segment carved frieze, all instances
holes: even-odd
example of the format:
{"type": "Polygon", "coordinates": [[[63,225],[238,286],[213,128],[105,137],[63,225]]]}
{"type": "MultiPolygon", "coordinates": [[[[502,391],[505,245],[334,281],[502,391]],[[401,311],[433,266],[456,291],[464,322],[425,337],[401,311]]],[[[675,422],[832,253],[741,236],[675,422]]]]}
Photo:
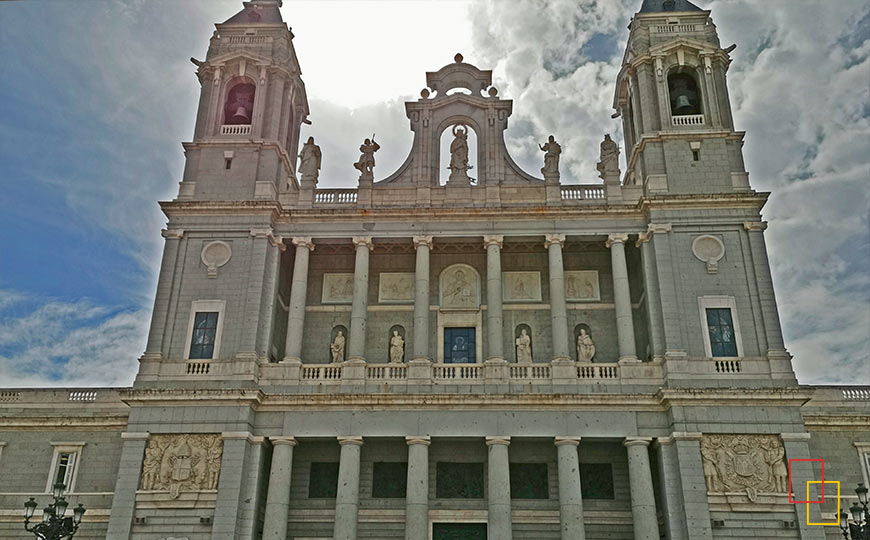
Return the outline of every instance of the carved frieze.
{"type": "Polygon", "coordinates": [[[167,491],[171,499],[176,499],[182,491],[217,490],[222,453],[222,440],[220,434],[165,434],[151,436],[146,447],[141,480],[141,489],[147,491],[167,491]]]}
{"type": "Polygon", "coordinates": [[[503,272],[503,300],[508,302],[517,301],[522,301],[541,302],[541,279],[540,272],[503,272]]]}
{"type": "Polygon", "coordinates": [[[708,492],[730,493],[745,492],[750,500],[755,500],[758,493],[787,493],[787,479],[788,475],[784,457],[785,452],[781,441],[777,435],[752,435],[712,434],[703,436],[701,442],[701,450],[704,474],[708,492]]]}
{"type": "Polygon", "coordinates": [[[566,301],[600,301],[600,292],[598,272],[593,270],[587,270],[583,271],[564,271],[566,301]]]}
{"type": "Polygon", "coordinates": [[[323,273],[322,303],[327,304],[348,304],[352,302],[354,273],[323,273]]]}
{"type": "Polygon", "coordinates": [[[379,273],[379,303],[412,303],[414,299],[414,291],[415,273],[379,273]]]}

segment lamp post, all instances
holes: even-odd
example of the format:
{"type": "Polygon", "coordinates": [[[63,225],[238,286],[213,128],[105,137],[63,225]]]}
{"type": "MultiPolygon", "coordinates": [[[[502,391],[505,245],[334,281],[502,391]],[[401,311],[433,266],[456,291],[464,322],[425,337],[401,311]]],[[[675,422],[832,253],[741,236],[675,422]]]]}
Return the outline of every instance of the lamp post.
{"type": "Polygon", "coordinates": [[[859,483],[855,491],[858,497],[858,502],[849,508],[850,513],[842,512],[840,515],[840,526],[843,535],[846,540],[870,540],[870,508],[868,508],[868,490],[863,483],[859,483]],[[852,518],[853,523],[849,523],[849,517],[852,518]]]}
{"type": "Polygon", "coordinates": [[[24,524],[25,530],[32,533],[40,540],[58,540],[67,539],[72,540],[86,510],[81,503],[73,509],[73,517],[65,516],[69,503],[65,500],[64,493],[66,486],[59,482],[53,485],[53,494],[54,502],[43,509],[42,522],[34,525],[29,524],[38,505],[32,496],[25,504],[25,515],[24,524]]]}

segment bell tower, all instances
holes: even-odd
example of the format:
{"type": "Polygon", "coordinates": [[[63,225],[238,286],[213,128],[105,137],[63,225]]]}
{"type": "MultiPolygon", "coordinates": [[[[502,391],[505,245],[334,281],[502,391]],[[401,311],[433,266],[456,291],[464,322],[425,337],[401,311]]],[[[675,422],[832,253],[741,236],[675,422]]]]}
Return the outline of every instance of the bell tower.
{"type": "Polygon", "coordinates": [[[735,132],[726,83],[726,73],[731,60],[729,54],[736,46],[722,49],[710,13],[687,0],[644,0],[640,10],[631,21],[629,38],[617,82],[614,100],[615,116],[622,116],[628,166],[624,184],[643,186],[647,195],[662,194],[718,193],[751,190],[742,157],[743,132],[735,132]]]}
{"type": "Polygon", "coordinates": [[[186,163],[178,200],[242,200],[261,199],[276,200],[279,193],[298,191],[295,170],[301,124],[307,121],[309,110],[305,87],[292,41],[294,36],[279,12],[283,0],[253,0],[243,3],[242,11],[217,26],[210,42],[205,62],[192,58],[202,88],[192,143],[184,143],[186,163]]]}

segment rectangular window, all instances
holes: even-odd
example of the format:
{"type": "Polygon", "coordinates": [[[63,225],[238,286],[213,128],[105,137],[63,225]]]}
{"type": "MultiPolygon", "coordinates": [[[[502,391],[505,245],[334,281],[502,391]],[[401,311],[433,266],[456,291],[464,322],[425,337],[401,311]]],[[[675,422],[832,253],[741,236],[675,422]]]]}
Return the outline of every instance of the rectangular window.
{"type": "Polygon", "coordinates": [[[511,497],[514,499],[549,499],[548,468],[547,463],[510,463],[510,483],[511,497]]]}
{"type": "Polygon", "coordinates": [[[314,462],[310,465],[308,498],[335,498],[337,493],[339,466],[339,462],[314,462]]]}
{"type": "Polygon", "coordinates": [[[62,452],[58,454],[55,469],[55,474],[54,483],[61,483],[68,487],[70,485],[71,477],[75,461],[76,454],[71,452],[62,452]]]}
{"type": "Polygon", "coordinates": [[[400,462],[375,462],[373,466],[372,498],[405,498],[407,485],[407,470],[408,464],[400,462]]]}
{"type": "Polygon", "coordinates": [[[436,498],[484,498],[484,463],[465,463],[437,462],[436,467],[436,498]]]}
{"type": "Polygon", "coordinates": [[[580,463],[580,471],[582,495],[583,499],[614,499],[614,485],[612,467],[611,463],[580,463]]]}
{"type": "Polygon", "coordinates": [[[85,442],[71,443],[53,443],[50,444],[55,448],[53,454],[46,486],[46,492],[50,493],[56,483],[64,483],[66,493],[71,493],[75,491],[75,486],[78,466],[85,442]]]}
{"type": "Polygon", "coordinates": [[[737,357],[738,355],[733,322],[730,308],[706,308],[706,317],[710,343],[711,357],[737,357]]]}
{"type": "Polygon", "coordinates": [[[194,319],[193,334],[191,339],[189,359],[212,359],[214,351],[217,330],[218,316],[218,312],[197,312],[194,319]]]}
{"type": "Polygon", "coordinates": [[[445,342],[444,346],[444,363],[476,363],[476,328],[472,327],[465,328],[444,328],[444,335],[445,342]]]}
{"type": "Polygon", "coordinates": [[[487,523],[433,523],[433,540],[487,540],[487,523]]]}

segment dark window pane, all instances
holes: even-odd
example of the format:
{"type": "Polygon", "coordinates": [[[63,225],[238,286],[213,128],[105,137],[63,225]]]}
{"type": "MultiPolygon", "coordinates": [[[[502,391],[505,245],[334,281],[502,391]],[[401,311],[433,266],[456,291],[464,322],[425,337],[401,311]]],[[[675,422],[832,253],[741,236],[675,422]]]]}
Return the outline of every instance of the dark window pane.
{"type": "Polygon", "coordinates": [[[510,463],[510,481],[511,497],[515,499],[549,499],[548,473],[548,468],[546,463],[510,463]]]}
{"type": "Polygon", "coordinates": [[[190,353],[189,357],[192,359],[211,359],[213,355],[218,316],[218,312],[196,312],[194,322],[194,329],[191,341],[190,353]]]}
{"type": "Polygon", "coordinates": [[[712,357],[733,356],[737,356],[736,340],[734,332],[732,316],[730,308],[710,308],[706,310],[712,357]]]}
{"type": "Polygon", "coordinates": [[[483,523],[433,523],[433,540],[487,540],[487,524],[483,523]]]}
{"type": "Polygon", "coordinates": [[[484,488],[484,463],[461,463],[440,462],[436,463],[436,498],[483,498],[484,488]]]}
{"type": "Polygon", "coordinates": [[[373,468],[372,497],[379,498],[404,498],[406,495],[407,477],[407,463],[375,462],[373,468]]]}
{"type": "Polygon", "coordinates": [[[335,498],[337,493],[339,463],[335,462],[312,462],[310,468],[308,498],[335,498]]]}
{"type": "Polygon", "coordinates": [[[580,469],[582,496],[585,499],[614,499],[614,490],[612,469],[612,465],[608,463],[580,463],[580,469]]]}

